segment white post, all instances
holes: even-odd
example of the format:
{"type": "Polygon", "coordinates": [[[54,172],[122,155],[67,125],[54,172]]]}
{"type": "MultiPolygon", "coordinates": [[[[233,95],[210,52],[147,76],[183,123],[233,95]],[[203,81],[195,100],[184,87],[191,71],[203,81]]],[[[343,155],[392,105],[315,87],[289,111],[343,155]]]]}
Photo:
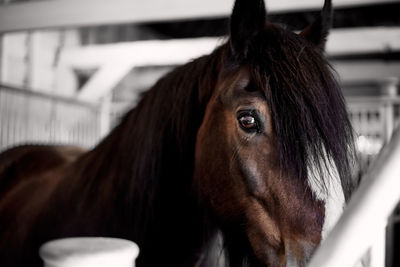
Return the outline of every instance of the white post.
{"type": "Polygon", "coordinates": [[[370,265],[370,267],[385,267],[385,262],[386,234],[386,225],[383,225],[381,229],[377,233],[376,237],[371,248],[370,253],[371,260],[370,265]]]}
{"type": "Polygon", "coordinates": [[[77,237],[75,238],[68,238],[51,241],[46,243],[40,248],[39,253],[44,262],[44,267],[126,267],[135,267],[135,260],[139,253],[139,249],[136,244],[128,240],[113,238],[91,237],[77,237]]]}
{"type": "Polygon", "coordinates": [[[385,136],[386,140],[389,140],[392,134],[394,127],[394,110],[393,103],[390,99],[391,98],[395,98],[397,95],[397,88],[398,80],[396,79],[389,79],[383,84],[383,88],[382,89],[384,92],[385,96],[389,97],[388,101],[386,101],[384,109],[385,109],[385,136]]]}
{"type": "Polygon", "coordinates": [[[400,181],[399,177],[400,169],[400,130],[396,130],[392,137],[391,141],[385,146],[367,174],[363,179],[360,186],[351,199],[341,218],[330,234],[317,250],[308,266],[311,267],[344,267],[354,265],[361,256],[375,240],[385,226],[390,215],[400,199],[400,181]]]}

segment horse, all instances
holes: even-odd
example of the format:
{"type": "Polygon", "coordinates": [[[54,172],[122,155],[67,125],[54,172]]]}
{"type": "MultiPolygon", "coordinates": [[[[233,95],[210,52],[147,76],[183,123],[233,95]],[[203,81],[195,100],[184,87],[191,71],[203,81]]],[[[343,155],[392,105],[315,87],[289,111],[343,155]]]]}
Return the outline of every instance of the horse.
{"type": "Polygon", "coordinates": [[[95,147],[88,151],[72,147],[34,146],[27,145],[14,148],[0,156],[0,266],[42,266],[37,251],[45,241],[66,237],[95,236],[124,238],[136,242],[140,248],[137,266],[260,266],[304,266],[338,217],[351,193],[350,171],[353,154],[353,133],[347,114],[345,102],[335,75],[323,52],[332,17],[331,0],[326,0],[321,13],[313,23],[297,34],[269,21],[263,0],[236,0],[230,20],[230,33],[225,42],[208,55],[203,56],[173,70],[160,79],[142,97],[137,106],[128,112],[114,129],[95,147]]]}

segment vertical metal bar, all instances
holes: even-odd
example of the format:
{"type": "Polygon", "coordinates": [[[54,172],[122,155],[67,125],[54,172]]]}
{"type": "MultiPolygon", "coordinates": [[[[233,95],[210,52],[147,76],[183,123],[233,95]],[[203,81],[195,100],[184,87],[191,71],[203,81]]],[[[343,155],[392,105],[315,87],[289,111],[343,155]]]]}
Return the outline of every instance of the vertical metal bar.
{"type": "Polygon", "coordinates": [[[31,88],[31,90],[34,86],[35,76],[34,78],[35,72],[34,60],[35,56],[34,54],[35,52],[35,45],[34,38],[35,40],[34,32],[30,31],[28,33],[27,31],[26,48],[26,58],[25,62],[26,66],[26,71],[25,84],[26,88],[31,88]]]}
{"type": "Polygon", "coordinates": [[[394,226],[395,222],[392,215],[388,221],[388,223],[386,231],[386,245],[385,262],[385,266],[388,267],[393,267],[393,258],[395,254],[394,247],[394,226]]]}
{"type": "Polygon", "coordinates": [[[6,123],[5,125],[6,133],[4,141],[6,147],[8,147],[10,144],[10,139],[11,125],[10,121],[11,113],[11,104],[10,102],[12,98],[12,94],[10,91],[7,95],[6,102],[6,111],[7,109],[6,116],[6,123]]]}
{"type": "Polygon", "coordinates": [[[392,134],[394,126],[394,113],[393,104],[389,101],[387,101],[384,106],[384,118],[385,124],[384,122],[385,128],[385,141],[390,140],[390,138],[392,134]]]}
{"type": "Polygon", "coordinates": [[[24,108],[23,115],[25,123],[24,125],[24,129],[23,136],[24,140],[32,139],[32,135],[31,126],[32,124],[30,116],[31,103],[33,99],[32,98],[34,97],[30,97],[27,95],[22,97],[24,97],[24,108]]]}
{"type": "Polygon", "coordinates": [[[10,94],[8,102],[9,102],[9,106],[8,121],[8,127],[7,125],[8,131],[7,146],[13,145],[14,135],[14,123],[13,125],[15,115],[13,109],[14,109],[13,105],[14,99],[14,94],[10,94]]]}
{"type": "Polygon", "coordinates": [[[2,98],[2,114],[1,114],[3,119],[2,120],[1,128],[2,133],[1,138],[1,146],[3,150],[6,146],[6,139],[7,133],[6,129],[8,112],[7,111],[7,91],[4,91],[2,98]]]}
{"type": "Polygon", "coordinates": [[[102,138],[109,133],[111,126],[110,118],[111,110],[111,103],[112,99],[111,94],[107,94],[109,95],[104,96],[101,102],[100,114],[99,118],[100,122],[100,137],[102,138]]]}
{"type": "MultiPolygon", "coordinates": [[[[392,134],[394,127],[394,104],[389,98],[384,104],[384,112],[385,110],[384,117],[384,141],[386,142],[391,139],[390,138],[392,134]]],[[[397,81],[393,80],[388,80],[387,82],[383,84],[382,89],[382,90],[387,97],[391,98],[395,98],[397,95],[397,81]]],[[[393,228],[392,221],[388,219],[388,228],[387,226],[388,231],[393,228]]],[[[385,247],[385,241],[388,241],[388,246],[393,246],[395,242],[391,242],[388,240],[384,240],[383,247],[385,247]]],[[[375,245],[379,246],[379,242],[375,245]]],[[[389,257],[393,257],[392,253],[389,257]]]]}
{"type": "Polygon", "coordinates": [[[15,105],[14,103],[15,111],[15,116],[13,121],[14,125],[14,141],[13,139],[14,144],[18,144],[20,142],[21,124],[22,124],[21,121],[23,119],[21,116],[21,112],[23,107],[21,101],[21,96],[20,94],[16,94],[15,97],[15,105]]]}
{"type": "Polygon", "coordinates": [[[3,138],[5,130],[4,127],[5,117],[5,110],[4,105],[5,107],[5,101],[4,96],[6,92],[4,91],[0,88],[0,150],[1,152],[4,148],[3,142],[3,138]]]}
{"type": "Polygon", "coordinates": [[[3,73],[5,66],[5,61],[4,46],[3,42],[4,38],[4,34],[1,34],[0,32],[0,83],[4,82],[3,81],[3,73]]]}
{"type": "MultiPolygon", "coordinates": [[[[388,100],[385,105],[386,115],[385,120],[386,118],[386,125],[385,132],[387,140],[389,140],[393,131],[394,127],[394,103],[390,100],[388,100]]],[[[383,90],[385,93],[389,98],[393,98],[397,97],[397,89],[398,79],[389,79],[383,86],[383,90]]]]}
{"type": "Polygon", "coordinates": [[[51,107],[49,119],[49,140],[47,141],[53,142],[55,141],[56,121],[57,109],[57,105],[56,101],[52,100],[51,103],[51,107]]]}

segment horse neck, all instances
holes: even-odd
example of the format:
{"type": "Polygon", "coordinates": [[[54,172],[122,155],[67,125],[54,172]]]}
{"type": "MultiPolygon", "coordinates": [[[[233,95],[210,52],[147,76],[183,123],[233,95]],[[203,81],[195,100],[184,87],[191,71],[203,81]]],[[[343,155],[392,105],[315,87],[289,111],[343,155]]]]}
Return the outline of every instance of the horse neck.
{"type": "Polygon", "coordinates": [[[215,85],[218,68],[218,60],[211,55],[196,60],[172,72],[162,79],[144,95],[138,106],[127,114],[119,126],[92,151],[83,157],[81,162],[77,162],[76,189],[84,200],[87,209],[95,207],[103,207],[97,211],[107,217],[107,212],[112,210],[113,216],[120,216],[118,228],[138,229],[130,233],[137,240],[144,240],[156,228],[163,227],[178,231],[181,223],[196,225],[200,222],[190,222],[184,218],[195,212],[197,204],[191,193],[191,186],[194,158],[194,150],[197,131],[201,123],[206,103],[215,85]],[[102,196],[97,201],[92,197],[97,195],[102,196]]]}

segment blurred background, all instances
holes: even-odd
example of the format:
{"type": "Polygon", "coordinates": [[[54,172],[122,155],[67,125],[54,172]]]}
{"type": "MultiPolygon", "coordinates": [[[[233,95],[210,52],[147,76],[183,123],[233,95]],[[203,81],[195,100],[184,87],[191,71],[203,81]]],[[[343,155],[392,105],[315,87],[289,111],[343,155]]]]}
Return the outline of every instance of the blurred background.
{"type": "MultiPolygon", "coordinates": [[[[136,104],[140,97],[158,78],[176,66],[211,51],[225,40],[228,33],[229,17],[234,0],[57,0],[0,0],[0,151],[22,143],[50,143],[79,145],[88,148],[93,147],[119,120],[122,115],[136,104]]],[[[360,179],[400,121],[400,0],[333,0],[335,11],[333,26],[327,45],[327,55],[339,78],[348,105],[349,115],[356,132],[358,163],[354,173],[355,179],[360,179]]],[[[295,31],[301,30],[313,21],[323,4],[323,0],[267,0],[270,21],[281,23],[295,31]]],[[[367,255],[367,266],[400,266],[400,248],[394,237],[400,235],[398,224],[400,213],[396,210],[389,222],[387,229],[367,255]]]]}

